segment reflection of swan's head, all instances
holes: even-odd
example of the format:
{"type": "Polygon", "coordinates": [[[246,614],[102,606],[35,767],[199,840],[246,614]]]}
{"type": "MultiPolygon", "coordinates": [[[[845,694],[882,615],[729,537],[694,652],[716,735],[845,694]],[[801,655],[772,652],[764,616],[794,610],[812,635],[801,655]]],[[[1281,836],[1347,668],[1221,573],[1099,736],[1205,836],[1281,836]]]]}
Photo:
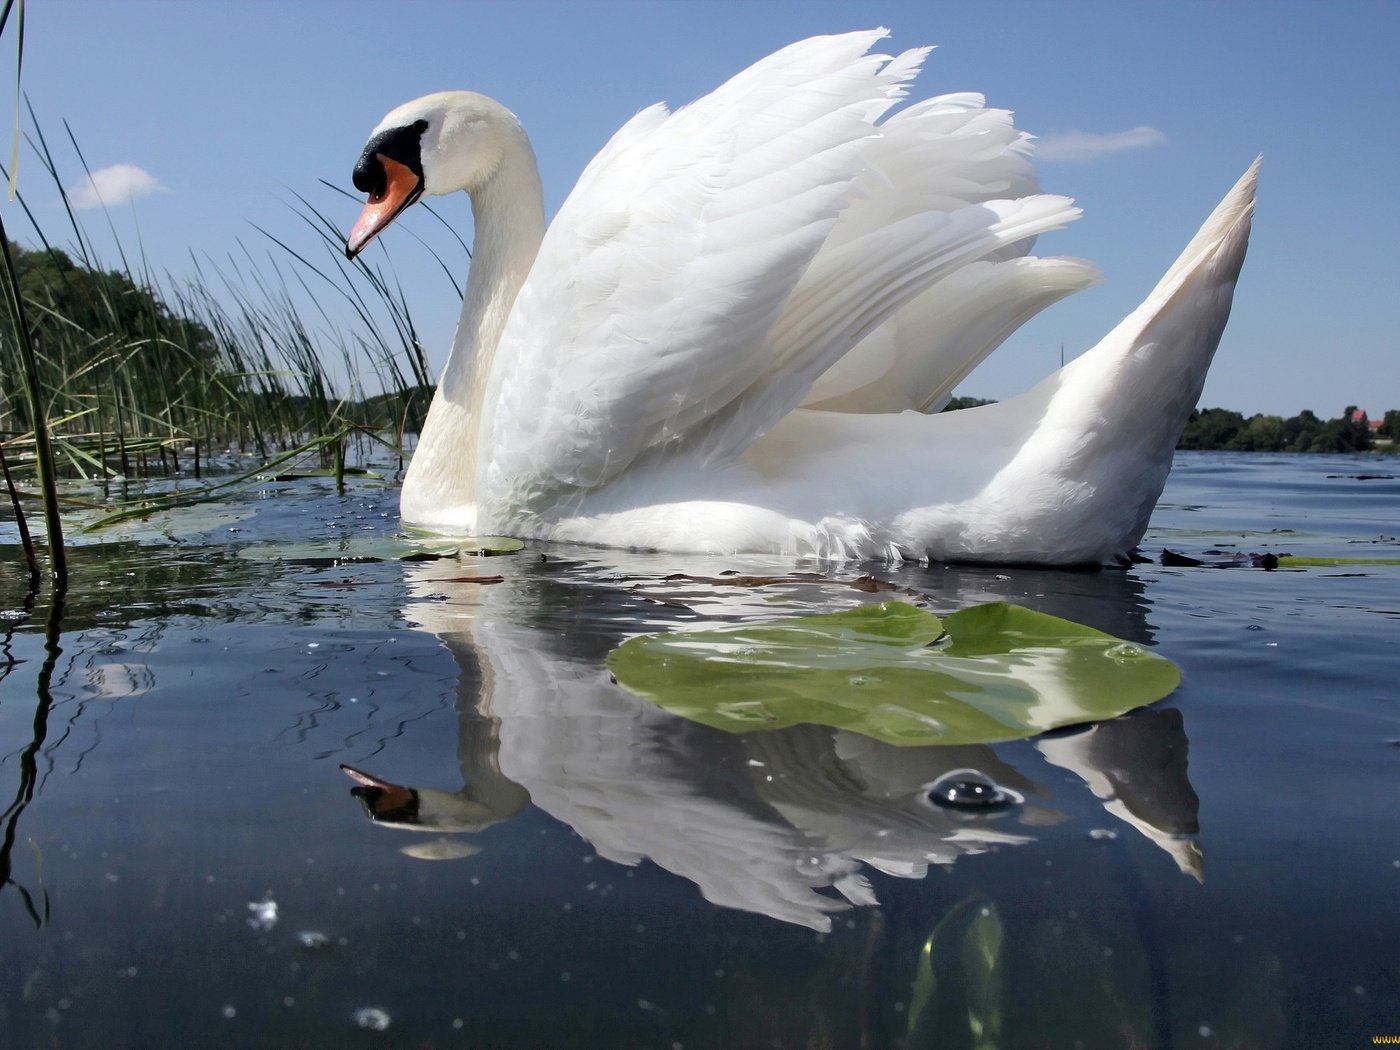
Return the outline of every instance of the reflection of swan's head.
{"type": "Polygon", "coordinates": [[[455,91],[428,95],[395,108],[375,127],[353,171],[353,182],[369,199],[347,242],[347,256],[352,258],[395,218],[424,195],[441,195],[463,190],[474,193],[493,177],[505,155],[527,140],[515,114],[488,97],[473,92],[455,91]]]}
{"type": "Polygon", "coordinates": [[[429,788],[416,788],[400,785],[346,765],[340,767],[357,785],[351,792],[361,803],[369,819],[377,824],[406,830],[446,832],[478,832],[515,815],[529,803],[528,791],[503,778],[482,776],[480,784],[453,793],[429,788]]]}
{"type": "Polygon", "coordinates": [[[420,795],[417,790],[386,781],[346,765],[340,767],[357,785],[352,791],[352,795],[359,799],[367,815],[371,820],[401,826],[419,826],[420,795]]]}

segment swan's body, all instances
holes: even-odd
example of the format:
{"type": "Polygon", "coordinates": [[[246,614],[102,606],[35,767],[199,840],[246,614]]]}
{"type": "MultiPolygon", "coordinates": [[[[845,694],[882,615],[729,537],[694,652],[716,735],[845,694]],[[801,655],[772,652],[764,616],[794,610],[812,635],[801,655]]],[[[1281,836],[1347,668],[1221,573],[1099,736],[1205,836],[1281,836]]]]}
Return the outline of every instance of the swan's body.
{"type": "Polygon", "coordinates": [[[632,118],[593,161],[547,231],[534,155],[514,115],[486,97],[464,92],[426,96],[387,115],[356,167],[356,185],[372,195],[346,249],[353,255],[422,193],[470,192],[476,224],[474,262],[456,338],[402,489],[404,521],[427,529],[686,551],[1076,564],[1120,557],[1140,540],[1225,324],[1250,229],[1256,162],[1141,306],[1093,349],[1018,398],[995,405],[938,416],[954,385],[1026,318],[1096,278],[1084,261],[1027,256],[1033,238],[1078,216],[1068,199],[1036,193],[1027,137],[975,95],[943,95],[885,117],[926,54],[866,55],[881,31],[810,40],[785,48],[674,115],[657,105],[632,118]]]}

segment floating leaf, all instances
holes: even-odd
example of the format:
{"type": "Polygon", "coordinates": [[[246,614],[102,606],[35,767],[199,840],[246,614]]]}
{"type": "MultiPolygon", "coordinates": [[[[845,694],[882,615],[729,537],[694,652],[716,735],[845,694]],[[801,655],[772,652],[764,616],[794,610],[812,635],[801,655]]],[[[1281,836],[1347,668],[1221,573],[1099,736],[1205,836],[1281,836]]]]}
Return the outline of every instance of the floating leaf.
{"type": "Polygon", "coordinates": [[[262,561],[289,561],[321,565],[455,557],[460,551],[455,543],[430,548],[385,536],[367,536],[362,538],[346,538],[316,542],[294,543],[269,542],[251,545],[240,550],[239,556],[249,560],[262,561]]]}
{"type": "Polygon", "coordinates": [[[486,556],[513,554],[523,549],[524,545],[523,541],[512,537],[490,536],[449,536],[405,525],[404,529],[410,541],[435,544],[451,543],[456,544],[462,554],[486,556]]]}
{"type": "Polygon", "coordinates": [[[521,540],[509,537],[488,536],[486,537],[459,537],[454,539],[463,554],[486,556],[493,556],[517,553],[523,549],[524,544],[521,540]]]}
{"type": "Polygon", "coordinates": [[[334,468],[319,468],[277,473],[270,476],[270,480],[277,482],[283,482],[321,478],[356,477],[374,480],[383,480],[383,474],[361,467],[346,467],[338,471],[334,468]]]}
{"type": "Polygon", "coordinates": [[[425,561],[468,555],[486,556],[516,553],[524,547],[520,540],[502,537],[440,538],[432,545],[400,537],[367,535],[342,537],[330,540],[297,544],[269,543],[251,545],[239,551],[240,556],[251,560],[266,561],[292,561],[318,565],[335,565],[360,562],[405,561],[425,561]]]}
{"type": "Polygon", "coordinates": [[[1292,567],[1331,567],[1381,565],[1400,565],[1400,558],[1360,557],[1319,557],[1283,555],[1278,558],[1279,566],[1292,567]]]}
{"type": "Polygon", "coordinates": [[[678,715],[729,732],[744,732],[810,722],[846,729],[899,745],[962,744],[1024,738],[1055,727],[1107,719],[1167,696],[1181,680],[1175,665],[1146,649],[1072,622],[1000,602],[955,612],[944,620],[906,603],[890,602],[839,612],[698,631],[684,631],[633,638],[609,654],[607,665],[622,686],[678,715]]]}

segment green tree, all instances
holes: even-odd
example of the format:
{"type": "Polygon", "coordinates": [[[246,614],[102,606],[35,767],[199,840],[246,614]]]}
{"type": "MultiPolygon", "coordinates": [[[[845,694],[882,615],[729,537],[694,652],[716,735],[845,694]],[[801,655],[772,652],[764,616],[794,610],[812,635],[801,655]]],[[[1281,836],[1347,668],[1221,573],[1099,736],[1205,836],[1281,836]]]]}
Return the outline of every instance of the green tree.
{"type": "Polygon", "coordinates": [[[1356,411],[1355,406],[1348,406],[1341,417],[1324,422],[1311,435],[1306,449],[1298,450],[1326,453],[1365,451],[1371,447],[1370,431],[1363,413],[1358,419],[1352,419],[1356,411]]]}
{"type": "Polygon", "coordinates": [[[1177,448],[1199,450],[1220,449],[1230,447],[1230,443],[1245,426],[1245,419],[1241,413],[1218,408],[1209,408],[1193,411],[1178,442],[1177,448]]]}
{"type": "Polygon", "coordinates": [[[39,336],[61,329],[76,330],[92,335],[105,334],[157,339],[184,347],[187,352],[204,359],[212,359],[217,353],[214,335],[200,322],[175,315],[152,290],[138,285],[121,272],[92,270],[78,266],[62,249],[27,250],[12,244],[22,295],[37,308],[32,322],[39,336]]]}
{"type": "Polygon", "coordinates": [[[1283,417],[1258,414],[1249,419],[1245,426],[1230,441],[1228,448],[1243,451],[1282,451],[1287,443],[1283,417]]]}
{"type": "Polygon", "coordinates": [[[1400,441],[1400,410],[1389,410],[1385,414],[1380,433],[1394,441],[1400,441]]]}
{"type": "Polygon", "coordinates": [[[1296,416],[1285,420],[1284,425],[1285,436],[1287,441],[1286,451],[1310,451],[1314,438],[1322,432],[1324,424],[1311,409],[1304,409],[1296,416]]]}

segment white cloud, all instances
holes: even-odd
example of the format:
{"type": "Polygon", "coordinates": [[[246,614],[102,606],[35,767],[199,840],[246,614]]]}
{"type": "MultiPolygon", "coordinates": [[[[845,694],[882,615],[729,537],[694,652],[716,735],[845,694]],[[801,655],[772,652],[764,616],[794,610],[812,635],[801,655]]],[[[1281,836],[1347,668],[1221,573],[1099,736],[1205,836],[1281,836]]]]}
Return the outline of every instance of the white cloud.
{"type": "Polygon", "coordinates": [[[93,171],[90,176],[67,192],[71,203],[77,209],[126,205],[139,198],[168,190],[153,176],[141,168],[130,164],[119,163],[93,171]]]}
{"type": "Polygon", "coordinates": [[[1050,134],[1038,139],[1035,152],[1038,160],[1088,163],[1110,153],[1156,146],[1166,141],[1166,134],[1150,126],[1139,126],[1126,131],[1106,133],[1097,133],[1074,130],[1050,134]]]}

